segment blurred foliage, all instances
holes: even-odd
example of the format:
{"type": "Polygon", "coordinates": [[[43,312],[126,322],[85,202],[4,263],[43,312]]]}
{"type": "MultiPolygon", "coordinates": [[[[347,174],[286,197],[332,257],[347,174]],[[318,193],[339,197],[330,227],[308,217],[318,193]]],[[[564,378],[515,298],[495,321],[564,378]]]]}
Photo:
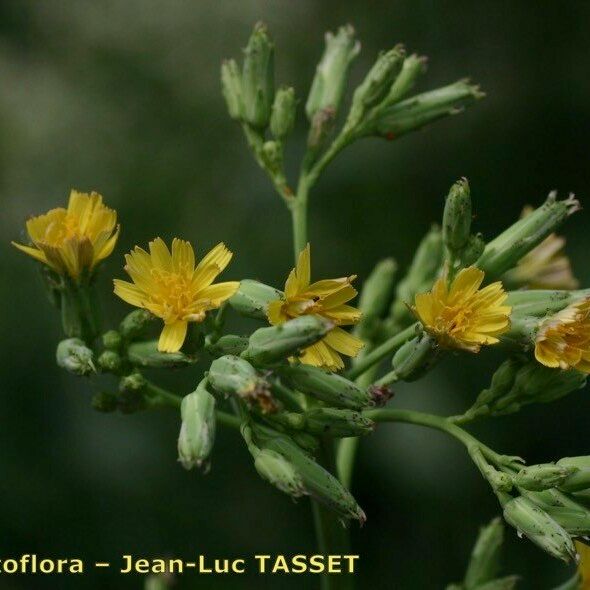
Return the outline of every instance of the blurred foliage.
{"type": "MultiPolygon", "coordinates": [[[[352,78],[357,82],[380,50],[399,42],[430,57],[429,86],[470,74],[489,96],[465,114],[393,143],[367,139],[350,148],[329,168],[313,195],[310,230],[318,276],[358,273],[362,279],[381,256],[393,255],[405,266],[420,236],[439,215],[449,185],[463,174],[471,181],[477,227],[489,237],[517,217],[524,203],[539,203],[552,188],[576,192],[584,202],[589,184],[587,133],[590,120],[589,3],[580,1],[483,0],[370,2],[337,1],[116,0],[4,0],[0,5],[0,195],[2,337],[0,344],[0,430],[2,437],[0,500],[0,556],[35,554],[113,561],[121,554],[239,556],[257,553],[311,553],[315,549],[308,503],[294,504],[257,478],[246,450],[233,432],[222,432],[209,476],[187,473],[175,463],[178,419],[174,412],[128,416],[99,415],[90,408],[88,385],[59,371],[53,361],[60,323],[45,299],[33,264],[7,244],[22,237],[26,216],[64,204],[71,187],[99,191],[119,213],[124,230],[117,251],[102,271],[104,316],[120,319],[126,307],[109,294],[111,276],[121,276],[122,252],[157,235],[189,238],[201,253],[223,238],[237,254],[227,278],[250,277],[278,285],[291,264],[289,216],[245,147],[241,133],[226,115],[217,80],[220,61],[244,46],[253,22],[265,19],[277,43],[278,83],[292,83],[303,101],[321,51],[324,31],[352,21],[364,45],[352,78]]],[[[369,518],[366,527],[353,533],[354,549],[361,553],[359,587],[435,589],[460,576],[478,527],[498,512],[497,503],[461,449],[441,434],[394,424],[363,443],[354,489],[369,518]]],[[[524,454],[531,463],[590,452],[587,441],[588,392],[579,392],[549,408],[541,406],[475,427],[500,452],[524,454]]],[[[488,380],[482,363],[464,359],[448,362],[418,386],[399,387],[399,400],[413,407],[449,414],[463,411],[488,380]]],[[[547,588],[568,576],[564,568],[509,532],[505,567],[524,576],[523,589],[547,588]]],[[[584,212],[567,224],[568,246],[578,276],[586,286],[590,283],[588,217],[584,212]]],[[[59,579],[59,588],[141,588],[140,578],[122,581],[113,571],[59,579]]],[[[1,588],[56,588],[56,579],[4,577],[1,588]]],[[[301,577],[257,578],[260,588],[301,588],[301,577]]],[[[244,588],[243,576],[205,580],[207,588],[244,588]]],[[[195,374],[179,372],[171,386],[184,393],[194,386],[195,374]]],[[[299,156],[306,137],[301,113],[290,150],[299,156]]],[[[485,353],[491,370],[496,359],[492,350],[485,353]]],[[[188,575],[176,587],[191,588],[188,575]]]]}

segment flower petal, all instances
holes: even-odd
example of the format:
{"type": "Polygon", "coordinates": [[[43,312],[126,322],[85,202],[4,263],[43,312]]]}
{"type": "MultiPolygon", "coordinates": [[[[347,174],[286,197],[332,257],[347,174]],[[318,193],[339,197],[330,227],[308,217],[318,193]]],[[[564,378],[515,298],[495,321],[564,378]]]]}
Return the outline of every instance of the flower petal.
{"type": "Polygon", "coordinates": [[[197,293],[194,297],[210,300],[210,304],[214,307],[218,307],[226,300],[233,296],[239,288],[240,282],[238,281],[219,283],[206,287],[197,293]]]}
{"type": "Polygon", "coordinates": [[[134,306],[143,307],[146,297],[145,293],[134,284],[120,279],[114,279],[114,293],[126,302],[134,306]]]}
{"type": "Polygon", "coordinates": [[[175,352],[179,351],[183,344],[186,337],[188,323],[185,321],[176,321],[176,322],[165,324],[160,336],[158,344],[158,350],[162,352],[175,352]]]}

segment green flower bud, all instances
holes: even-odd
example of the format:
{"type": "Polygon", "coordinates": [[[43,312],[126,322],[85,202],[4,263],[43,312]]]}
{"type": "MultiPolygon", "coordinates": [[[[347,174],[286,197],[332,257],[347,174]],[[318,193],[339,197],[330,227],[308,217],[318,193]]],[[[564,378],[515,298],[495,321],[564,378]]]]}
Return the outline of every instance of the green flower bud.
{"type": "Polygon", "coordinates": [[[234,335],[226,335],[223,336],[213,343],[207,345],[207,351],[211,356],[216,357],[227,355],[233,355],[238,356],[248,347],[248,338],[234,335]]]}
{"type": "Polygon", "coordinates": [[[242,77],[243,114],[244,120],[251,125],[261,129],[267,126],[271,115],[271,111],[274,95],[274,45],[268,36],[266,26],[262,23],[257,23],[249,40],[245,52],[242,77]]]}
{"type": "Polygon", "coordinates": [[[516,587],[519,580],[519,576],[511,575],[488,582],[480,586],[477,586],[477,590],[514,590],[516,587]]]}
{"type": "Polygon", "coordinates": [[[56,361],[58,366],[73,374],[83,376],[87,375],[96,371],[93,358],[93,353],[91,349],[87,347],[83,341],[77,338],[70,338],[60,342],[57,347],[56,352],[56,361]]]}
{"type": "Polygon", "coordinates": [[[268,169],[277,174],[281,172],[283,168],[283,147],[281,143],[273,140],[270,140],[263,143],[260,155],[268,169]]]}
{"type": "Polygon", "coordinates": [[[346,409],[324,408],[315,408],[302,413],[282,413],[274,415],[274,420],[289,428],[298,430],[302,429],[317,435],[326,435],[334,437],[344,437],[359,436],[372,433],[375,427],[374,422],[355,411],[346,409]]]}
{"type": "Polygon", "coordinates": [[[288,437],[279,433],[270,434],[266,433],[262,436],[258,435],[256,439],[260,438],[260,446],[280,454],[292,465],[302,482],[306,493],[325,505],[345,519],[356,519],[364,523],[366,518],[364,513],[348,490],[331,474],[311,458],[292,440],[288,437]]]}
{"type": "Polygon", "coordinates": [[[577,555],[573,542],[567,532],[543,510],[527,498],[522,496],[509,500],[504,506],[504,519],[522,535],[524,535],[546,552],[554,557],[562,560],[567,563],[577,555]]]}
{"type": "Polygon", "coordinates": [[[332,129],[333,124],[335,120],[336,114],[335,110],[330,108],[326,108],[316,112],[312,119],[308,135],[307,146],[310,151],[315,154],[322,148],[326,140],[332,129]]]}
{"type": "Polygon", "coordinates": [[[181,404],[181,414],[182,422],[178,442],[178,448],[179,460],[185,469],[190,470],[196,466],[208,468],[208,462],[214,444],[216,425],[215,407],[216,403],[214,396],[207,391],[204,381],[202,381],[195,391],[184,397],[181,404]]]}
{"type": "Polygon", "coordinates": [[[533,491],[540,491],[554,487],[559,487],[576,469],[550,463],[552,464],[542,464],[523,467],[513,479],[515,485],[522,488],[533,491]]]}
{"type": "Polygon", "coordinates": [[[331,110],[335,113],[338,111],[347,82],[350,65],[360,51],[360,43],[355,40],[355,32],[351,25],[347,25],[339,29],[336,35],[330,32],[326,33],[325,40],[326,46],[322,57],[317,67],[305,108],[308,118],[311,122],[319,111],[331,110]]]}
{"type": "Polygon", "coordinates": [[[575,370],[557,370],[546,367],[533,360],[509,359],[502,364],[494,375],[490,388],[483,390],[472,407],[461,417],[457,418],[456,422],[468,422],[478,417],[487,415],[496,416],[509,414],[519,411],[523,406],[533,403],[549,403],[585,386],[587,375],[575,370]]]}
{"type": "Polygon", "coordinates": [[[357,410],[376,405],[373,397],[367,392],[351,381],[341,376],[310,365],[295,365],[289,367],[281,368],[279,372],[291,385],[293,389],[300,391],[332,406],[357,410]]]}
{"type": "Polygon", "coordinates": [[[300,497],[305,494],[305,490],[303,481],[292,464],[282,455],[270,449],[260,449],[256,455],[254,464],[257,472],[263,478],[283,492],[295,497],[300,497]]]}
{"type": "Polygon", "coordinates": [[[145,309],[136,309],[127,315],[122,321],[119,327],[119,332],[123,338],[130,341],[141,338],[146,332],[151,323],[155,320],[155,316],[145,309]]]}
{"type": "Polygon", "coordinates": [[[352,128],[359,124],[368,110],[381,102],[388,94],[395,79],[401,71],[405,53],[403,46],[399,45],[390,50],[381,54],[362,82],[357,88],[354,93],[352,101],[351,109],[346,122],[346,128],[352,128]]]}
{"type": "Polygon", "coordinates": [[[293,130],[296,114],[296,101],[294,89],[291,87],[282,87],[277,91],[272,108],[272,112],[270,122],[270,129],[273,136],[279,140],[284,140],[293,130]]]}
{"type": "Polygon", "coordinates": [[[411,264],[404,279],[399,283],[396,292],[396,298],[391,307],[389,323],[392,332],[404,327],[412,321],[413,317],[407,306],[413,304],[416,293],[428,291],[439,274],[443,261],[443,253],[442,234],[438,226],[433,226],[419,244],[411,264]]]}
{"type": "Polygon", "coordinates": [[[267,311],[268,303],[274,300],[280,299],[284,296],[282,292],[274,288],[254,280],[247,280],[241,280],[239,290],[228,300],[231,307],[239,314],[247,317],[251,317],[256,319],[267,320],[267,311]]]}
{"type": "Polygon", "coordinates": [[[575,492],[585,490],[590,488],[590,456],[580,456],[576,457],[568,457],[560,459],[556,465],[572,470],[571,474],[562,482],[558,486],[562,491],[571,492],[575,492]]]}
{"type": "Polygon", "coordinates": [[[384,102],[388,105],[392,105],[404,98],[414,86],[416,81],[420,75],[425,72],[427,58],[413,54],[405,59],[402,66],[401,71],[395,80],[384,102]]]}
{"type": "Polygon", "coordinates": [[[186,366],[196,363],[198,359],[196,356],[186,354],[182,352],[168,353],[158,351],[158,340],[149,341],[135,342],[129,345],[127,349],[127,357],[132,364],[139,367],[162,368],[170,368],[186,366]]]}
{"type": "Polygon", "coordinates": [[[401,346],[395,354],[392,360],[393,370],[392,380],[413,381],[421,377],[432,368],[439,358],[440,352],[435,339],[423,332],[422,334],[408,341],[401,346]]]}
{"type": "Polygon", "coordinates": [[[104,350],[98,358],[98,365],[103,371],[112,373],[116,374],[121,370],[123,362],[121,356],[117,352],[110,350],[104,350]]]}
{"type": "Polygon", "coordinates": [[[493,240],[487,244],[483,253],[477,262],[477,266],[485,272],[488,280],[499,277],[504,273],[516,265],[518,261],[556,230],[568,217],[580,209],[580,205],[573,195],[563,200],[557,200],[557,193],[552,191],[543,205],[518,221],[493,240]]]}
{"type": "Polygon", "coordinates": [[[477,540],[472,551],[470,559],[463,584],[467,588],[478,588],[482,585],[494,579],[498,572],[500,564],[500,552],[504,537],[504,527],[499,517],[495,518],[485,527],[480,530],[477,540]]]}
{"type": "Polygon", "coordinates": [[[364,281],[359,300],[358,307],[362,314],[361,319],[355,330],[355,334],[361,338],[370,340],[376,335],[381,323],[381,319],[386,312],[391,301],[397,267],[396,261],[390,257],[379,262],[374,268],[368,278],[364,281]]]}
{"type": "Polygon", "coordinates": [[[496,493],[501,492],[509,492],[513,486],[512,478],[507,474],[497,470],[488,463],[479,447],[475,447],[473,448],[469,448],[468,451],[470,456],[482,475],[488,482],[496,493]]]}
{"type": "Polygon", "coordinates": [[[484,96],[479,87],[471,84],[466,80],[461,80],[450,85],[417,95],[387,107],[379,110],[378,116],[366,127],[365,134],[378,135],[391,140],[422,127],[438,119],[461,112],[463,106],[484,96]]]}
{"type": "Polygon", "coordinates": [[[213,361],[209,370],[208,377],[209,382],[214,389],[227,396],[234,395],[241,397],[246,397],[259,388],[267,388],[267,384],[258,374],[252,365],[245,360],[236,356],[229,355],[225,355],[213,361]]]}
{"type": "Polygon", "coordinates": [[[521,290],[508,292],[508,297],[505,304],[512,306],[512,317],[536,317],[543,318],[558,312],[576,301],[590,296],[590,289],[572,291],[568,290],[521,290]]]}
{"type": "Polygon", "coordinates": [[[92,397],[91,403],[93,408],[98,411],[106,413],[110,413],[115,411],[118,406],[118,402],[117,395],[113,393],[104,391],[96,394],[92,397]]]}
{"type": "Polygon", "coordinates": [[[261,328],[257,330],[250,336],[248,348],[242,353],[243,358],[256,365],[270,365],[281,361],[291,356],[296,356],[306,347],[320,340],[334,327],[333,323],[320,316],[312,315],[304,315],[279,325],[266,328],[261,328]]]}
{"type": "Polygon", "coordinates": [[[140,373],[135,372],[123,377],[122,377],[119,383],[119,391],[120,393],[118,405],[121,412],[127,414],[133,413],[142,410],[146,407],[146,401],[144,395],[147,383],[145,379],[140,373]]]}
{"type": "Polygon", "coordinates": [[[122,343],[122,339],[120,334],[115,330],[109,330],[102,335],[102,342],[105,349],[110,350],[117,352],[120,350],[122,343]]]}
{"type": "Polygon", "coordinates": [[[459,256],[468,243],[471,234],[472,206],[469,185],[467,179],[463,178],[454,184],[451,188],[447,197],[444,210],[442,227],[443,241],[445,247],[451,258],[459,256]]]}
{"type": "Polygon", "coordinates": [[[225,99],[229,114],[232,119],[239,120],[242,118],[243,107],[242,100],[242,80],[238,65],[232,58],[223,62],[221,68],[221,84],[223,97],[225,99]]]}

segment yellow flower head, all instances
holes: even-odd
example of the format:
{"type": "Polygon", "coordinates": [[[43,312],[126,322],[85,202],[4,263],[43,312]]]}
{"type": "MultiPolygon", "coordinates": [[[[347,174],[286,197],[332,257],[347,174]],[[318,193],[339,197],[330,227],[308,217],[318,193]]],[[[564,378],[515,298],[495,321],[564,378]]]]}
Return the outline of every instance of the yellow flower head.
{"type": "Polygon", "coordinates": [[[300,253],[296,267],[290,272],[285,285],[284,298],[270,302],[268,309],[268,320],[273,325],[279,325],[291,319],[307,314],[318,315],[333,321],[337,325],[320,341],[306,348],[300,358],[303,363],[335,370],[342,369],[344,365],[341,355],[355,357],[363,346],[363,342],[348,333],[339,326],[356,324],[361,316],[360,310],[345,304],[358,294],[351,284],[354,276],[311,283],[310,256],[310,244],[300,253]]]}
{"type": "Polygon", "coordinates": [[[450,284],[444,276],[438,279],[429,293],[416,294],[414,311],[424,326],[425,330],[434,336],[442,347],[466,350],[472,352],[478,352],[482,345],[496,344],[500,335],[509,329],[511,307],[503,304],[507,297],[501,282],[496,282],[480,289],[484,276],[484,272],[473,266],[461,270],[450,284]]]}
{"type": "MultiPolygon", "coordinates": [[[[578,288],[578,282],[573,274],[570,261],[564,250],[566,241],[564,237],[552,233],[519,261],[516,267],[510,270],[504,275],[504,279],[507,284],[517,287],[525,286],[531,289],[574,289],[578,288]]],[[[525,217],[533,211],[532,207],[528,206],[523,209],[521,217],[525,217]]]]}
{"type": "Polygon", "coordinates": [[[174,238],[171,253],[162,239],[158,238],[149,243],[149,253],[138,246],[125,256],[126,264],[124,268],[134,283],[114,279],[114,292],[129,304],[146,309],[164,321],[164,327],[159,340],[158,349],[163,352],[177,352],[184,342],[187,332],[188,322],[200,322],[204,320],[207,311],[217,308],[237,291],[240,282],[229,282],[212,284],[215,279],[227,266],[233,255],[223,243],[217,244],[195,267],[195,255],[190,242],[174,238]]]}
{"type": "Polygon", "coordinates": [[[28,235],[35,246],[28,246],[12,242],[17,248],[61,274],[66,274],[76,280],[84,270],[92,271],[97,264],[111,254],[118,238],[119,228],[116,223],[117,217],[116,212],[103,204],[101,195],[94,192],[89,194],[71,190],[67,209],[61,208],[52,209],[45,214],[30,218],[26,224],[28,235]]]}
{"type": "Polygon", "coordinates": [[[579,541],[575,541],[575,546],[579,556],[578,569],[581,584],[579,590],[590,590],[590,546],[579,541]]]}
{"type": "Polygon", "coordinates": [[[584,298],[570,305],[544,321],[538,331],[535,343],[535,357],[542,364],[549,367],[565,369],[573,368],[586,373],[590,373],[590,298],[584,298]]]}

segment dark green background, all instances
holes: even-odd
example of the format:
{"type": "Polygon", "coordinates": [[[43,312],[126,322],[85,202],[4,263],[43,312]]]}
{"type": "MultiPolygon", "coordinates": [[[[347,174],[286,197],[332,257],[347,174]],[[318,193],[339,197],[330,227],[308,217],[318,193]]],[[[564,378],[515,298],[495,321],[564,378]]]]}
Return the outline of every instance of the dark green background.
{"type": "MultiPolygon", "coordinates": [[[[368,2],[172,0],[66,1],[3,0],[0,4],[0,182],[2,246],[0,292],[2,338],[0,342],[0,558],[25,553],[114,561],[120,554],[240,556],[256,553],[313,553],[314,541],[308,502],[294,503],[258,479],[236,433],[220,432],[210,475],[184,472],[176,463],[177,416],[173,410],[129,416],[97,414],[89,405],[93,385],[58,371],[53,354],[60,333],[58,319],[44,297],[33,263],[8,245],[10,239],[22,239],[26,217],[65,203],[70,188],[100,191],[119,214],[123,229],[118,248],[101,273],[104,314],[114,325],[128,309],[110,293],[110,278],[122,275],[122,253],[157,236],[189,238],[201,252],[224,239],[237,254],[225,277],[254,277],[280,286],[292,262],[288,214],[246,149],[239,128],[227,118],[219,91],[218,70],[222,58],[239,55],[255,20],[266,20],[277,43],[277,82],[293,84],[303,101],[322,48],[323,31],[351,21],[356,27],[364,49],[353,70],[357,82],[379,51],[400,41],[431,58],[424,89],[470,75],[489,95],[469,112],[394,143],[368,139],[348,149],[328,170],[313,193],[310,225],[315,277],[366,274],[380,257],[393,255],[406,266],[418,239],[440,215],[444,194],[452,182],[464,174],[471,181],[477,227],[490,237],[517,217],[524,203],[539,203],[551,189],[576,192],[585,204],[589,185],[588,138],[590,107],[590,7],[586,1],[414,1],[368,2]]],[[[438,589],[461,576],[478,527],[499,512],[497,502],[461,447],[441,434],[411,426],[391,425],[363,443],[353,491],[369,516],[365,528],[352,527],[355,552],[361,553],[359,588],[438,589]]],[[[533,407],[521,414],[478,425],[472,429],[500,452],[524,455],[531,463],[590,452],[588,425],[590,401],[585,390],[549,407],[533,407]]],[[[491,350],[478,356],[453,358],[422,383],[400,388],[394,404],[443,413],[461,412],[487,382],[497,357],[491,350]]],[[[509,531],[506,546],[506,572],[523,574],[522,588],[543,590],[566,578],[570,571],[509,531]]],[[[141,588],[141,579],[94,572],[80,579],[0,578],[0,588],[141,588]]],[[[184,579],[178,588],[302,588],[302,577],[184,579]]],[[[588,286],[589,216],[583,211],[567,224],[568,249],[580,279],[588,286]]],[[[294,166],[301,155],[306,128],[302,115],[288,150],[294,166]]],[[[198,375],[178,373],[168,383],[184,394],[197,381],[198,375]]],[[[318,580],[308,578],[304,587],[315,588],[318,580]]]]}

